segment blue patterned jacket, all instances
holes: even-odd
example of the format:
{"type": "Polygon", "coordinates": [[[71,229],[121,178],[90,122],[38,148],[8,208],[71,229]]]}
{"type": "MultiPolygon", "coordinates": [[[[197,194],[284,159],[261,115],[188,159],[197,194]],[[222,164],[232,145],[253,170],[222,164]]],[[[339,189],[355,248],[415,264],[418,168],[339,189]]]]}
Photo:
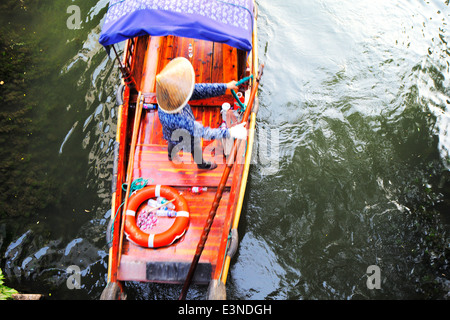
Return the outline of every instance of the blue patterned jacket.
{"type": "MultiPolygon", "coordinates": [[[[191,108],[188,103],[180,112],[172,114],[166,113],[158,106],[158,114],[163,130],[163,136],[165,140],[169,141],[174,145],[179,143],[178,137],[176,141],[172,140],[172,133],[178,129],[184,129],[188,131],[191,136],[200,137],[206,140],[211,140],[230,137],[228,129],[204,127],[202,124],[196,121],[191,108]]],[[[224,95],[227,89],[226,84],[219,83],[209,84],[195,84],[194,90],[190,100],[195,100],[224,95]]]]}

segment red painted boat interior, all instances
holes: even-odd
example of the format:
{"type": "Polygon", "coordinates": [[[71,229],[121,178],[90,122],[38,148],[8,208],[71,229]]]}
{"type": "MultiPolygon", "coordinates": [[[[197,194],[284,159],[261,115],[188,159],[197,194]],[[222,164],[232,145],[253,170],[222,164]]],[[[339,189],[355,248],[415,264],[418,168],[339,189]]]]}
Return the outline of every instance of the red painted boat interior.
{"type": "MultiPolygon", "coordinates": [[[[190,163],[177,163],[168,161],[167,150],[167,143],[163,138],[157,110],[144,110],[137,141],[134,161],[133,180],[139,178],[148,179],[148,184],[175,186],[188,202],[190,211],[190,224],[184,236],[168,247],[153,249],[138,246],[124,238],[124,242],[117,279],[127,281],[146,281],[180,283],[186,266],[190,264],[192,260],[215,195],[226,162],[221,141],[202,141],[204,158],[217,163],[219,167],[214,170],[199,170],[189,154],[179,154],[190,163]],[[192,194],[187,189],[193,186],[208,187],[207,191],[200,194],[192,194]]],[[[141,52],[130,61],[137,87],[150,101],[154,100],[155,84],[155,77],[171,59],[180,56],[188,58],[192,63],[196,72],[196,82],[228,82],[244,76],[239,70],[245,70],[246,55],[227,45],[191,39],[172,37],[154,37],[144,36],[137,38],[134,44],[136,52],[141,52]]],[[[195,282],[207,282],[212,278],[216,278],[220,275],[222,262],[226,251],[229,228],[234,212],[243,165],[235,165],[230,175],[204,250],[200,260],[200,271],[208,275],[200,275],[195,282]]],[[[222,122],[220,113],[222,101],[234,102],[231,94],[227,93],[223,98],[190,103],[196,120],[209,127],[218,128],[222,122]]],[[[152,233],[162,231],[170,227],[174,218],[158,217],[158,221],[152,233]]],[[[128,131],[130,137],[134,113],[130,108],[128,131]]],[[[238,150],[238,160],[243,159],[245,144],[238,150]]],[[[130,101],[136,100],[137,96],[131,95],[130,101]]]]}

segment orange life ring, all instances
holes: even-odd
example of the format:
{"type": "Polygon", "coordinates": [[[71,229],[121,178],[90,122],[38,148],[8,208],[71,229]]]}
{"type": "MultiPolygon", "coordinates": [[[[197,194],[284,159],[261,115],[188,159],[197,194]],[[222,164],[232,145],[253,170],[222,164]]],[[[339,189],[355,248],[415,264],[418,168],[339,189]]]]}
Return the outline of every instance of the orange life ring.
{"type": "Polygon", "coordinates": [[[141,246],[151,248],[156,248],[170,245],[184,234],[187,228],[189,221],[189,208],[185,199],[179,194],[177,190],[168,186],[155,185],[157,186],[147,186],[140,190],[129,198],[129,200],[126,212],[125,225],[125,231],[129,240],[141,246]],[[141,204],[151,198],[157,197],[159,196],[163,197],[169,200],[175,199],[173,203],[175,206],[177,212],[177,216],[172,226],[167,230],[158,234],[149,234],[141,230],[136,223],[136,212],[141,204]]]}

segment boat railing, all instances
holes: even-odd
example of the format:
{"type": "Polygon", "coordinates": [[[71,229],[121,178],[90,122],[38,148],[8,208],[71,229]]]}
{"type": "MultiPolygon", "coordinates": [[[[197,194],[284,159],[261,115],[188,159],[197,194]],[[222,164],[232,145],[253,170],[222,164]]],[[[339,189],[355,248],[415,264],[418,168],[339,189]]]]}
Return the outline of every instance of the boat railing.
{"type": "Polygon", "coordinates": [[[136,42],[134,38],[131,38],[126,41],[125,49],[126,47],[126,49],[123,62],[129,73],[131,74],[133,63],[133,59],[135,48],[135,44],[136,42]]]}

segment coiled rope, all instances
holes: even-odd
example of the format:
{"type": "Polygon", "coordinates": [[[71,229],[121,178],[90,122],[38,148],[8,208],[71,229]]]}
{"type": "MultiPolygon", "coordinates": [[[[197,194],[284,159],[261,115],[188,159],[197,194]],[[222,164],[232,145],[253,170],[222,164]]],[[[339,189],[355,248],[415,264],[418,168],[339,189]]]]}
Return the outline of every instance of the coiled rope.
{"type": "MultiPolygon", "coordinates": [[[[236,92],[232,89],[231,91],[233,96],[239,105],[240,107],[238,110],[238,112],[242,113],[245,112],[246,108],[246,105],[241,102],[238,97],[236,92]]],[[[248,81],[252,79],[253,77],[253,75],[248,76],[240,80],[236,83],[236,86],[239,86],[248,81]]]]}
{"type": "MultiPolygon", "coordinates": [[[[147,185],[149,180],[141,178],[136,178],[132,183],[130,187],[130,193],[129,197],[147,185]]],[[[123,201],[116,211],[113,222],[112,221],[111,228],[111,238],[109,242],[108,241],[108,245],[113,241],[114,229],[114,223],[117,217],[119,211],[122,206],[124,205],[125,201],[123,201]]],[[[122,186],[122,190],[126,192],[127,187],[127,183],[123,183],[122,186]]]]}

